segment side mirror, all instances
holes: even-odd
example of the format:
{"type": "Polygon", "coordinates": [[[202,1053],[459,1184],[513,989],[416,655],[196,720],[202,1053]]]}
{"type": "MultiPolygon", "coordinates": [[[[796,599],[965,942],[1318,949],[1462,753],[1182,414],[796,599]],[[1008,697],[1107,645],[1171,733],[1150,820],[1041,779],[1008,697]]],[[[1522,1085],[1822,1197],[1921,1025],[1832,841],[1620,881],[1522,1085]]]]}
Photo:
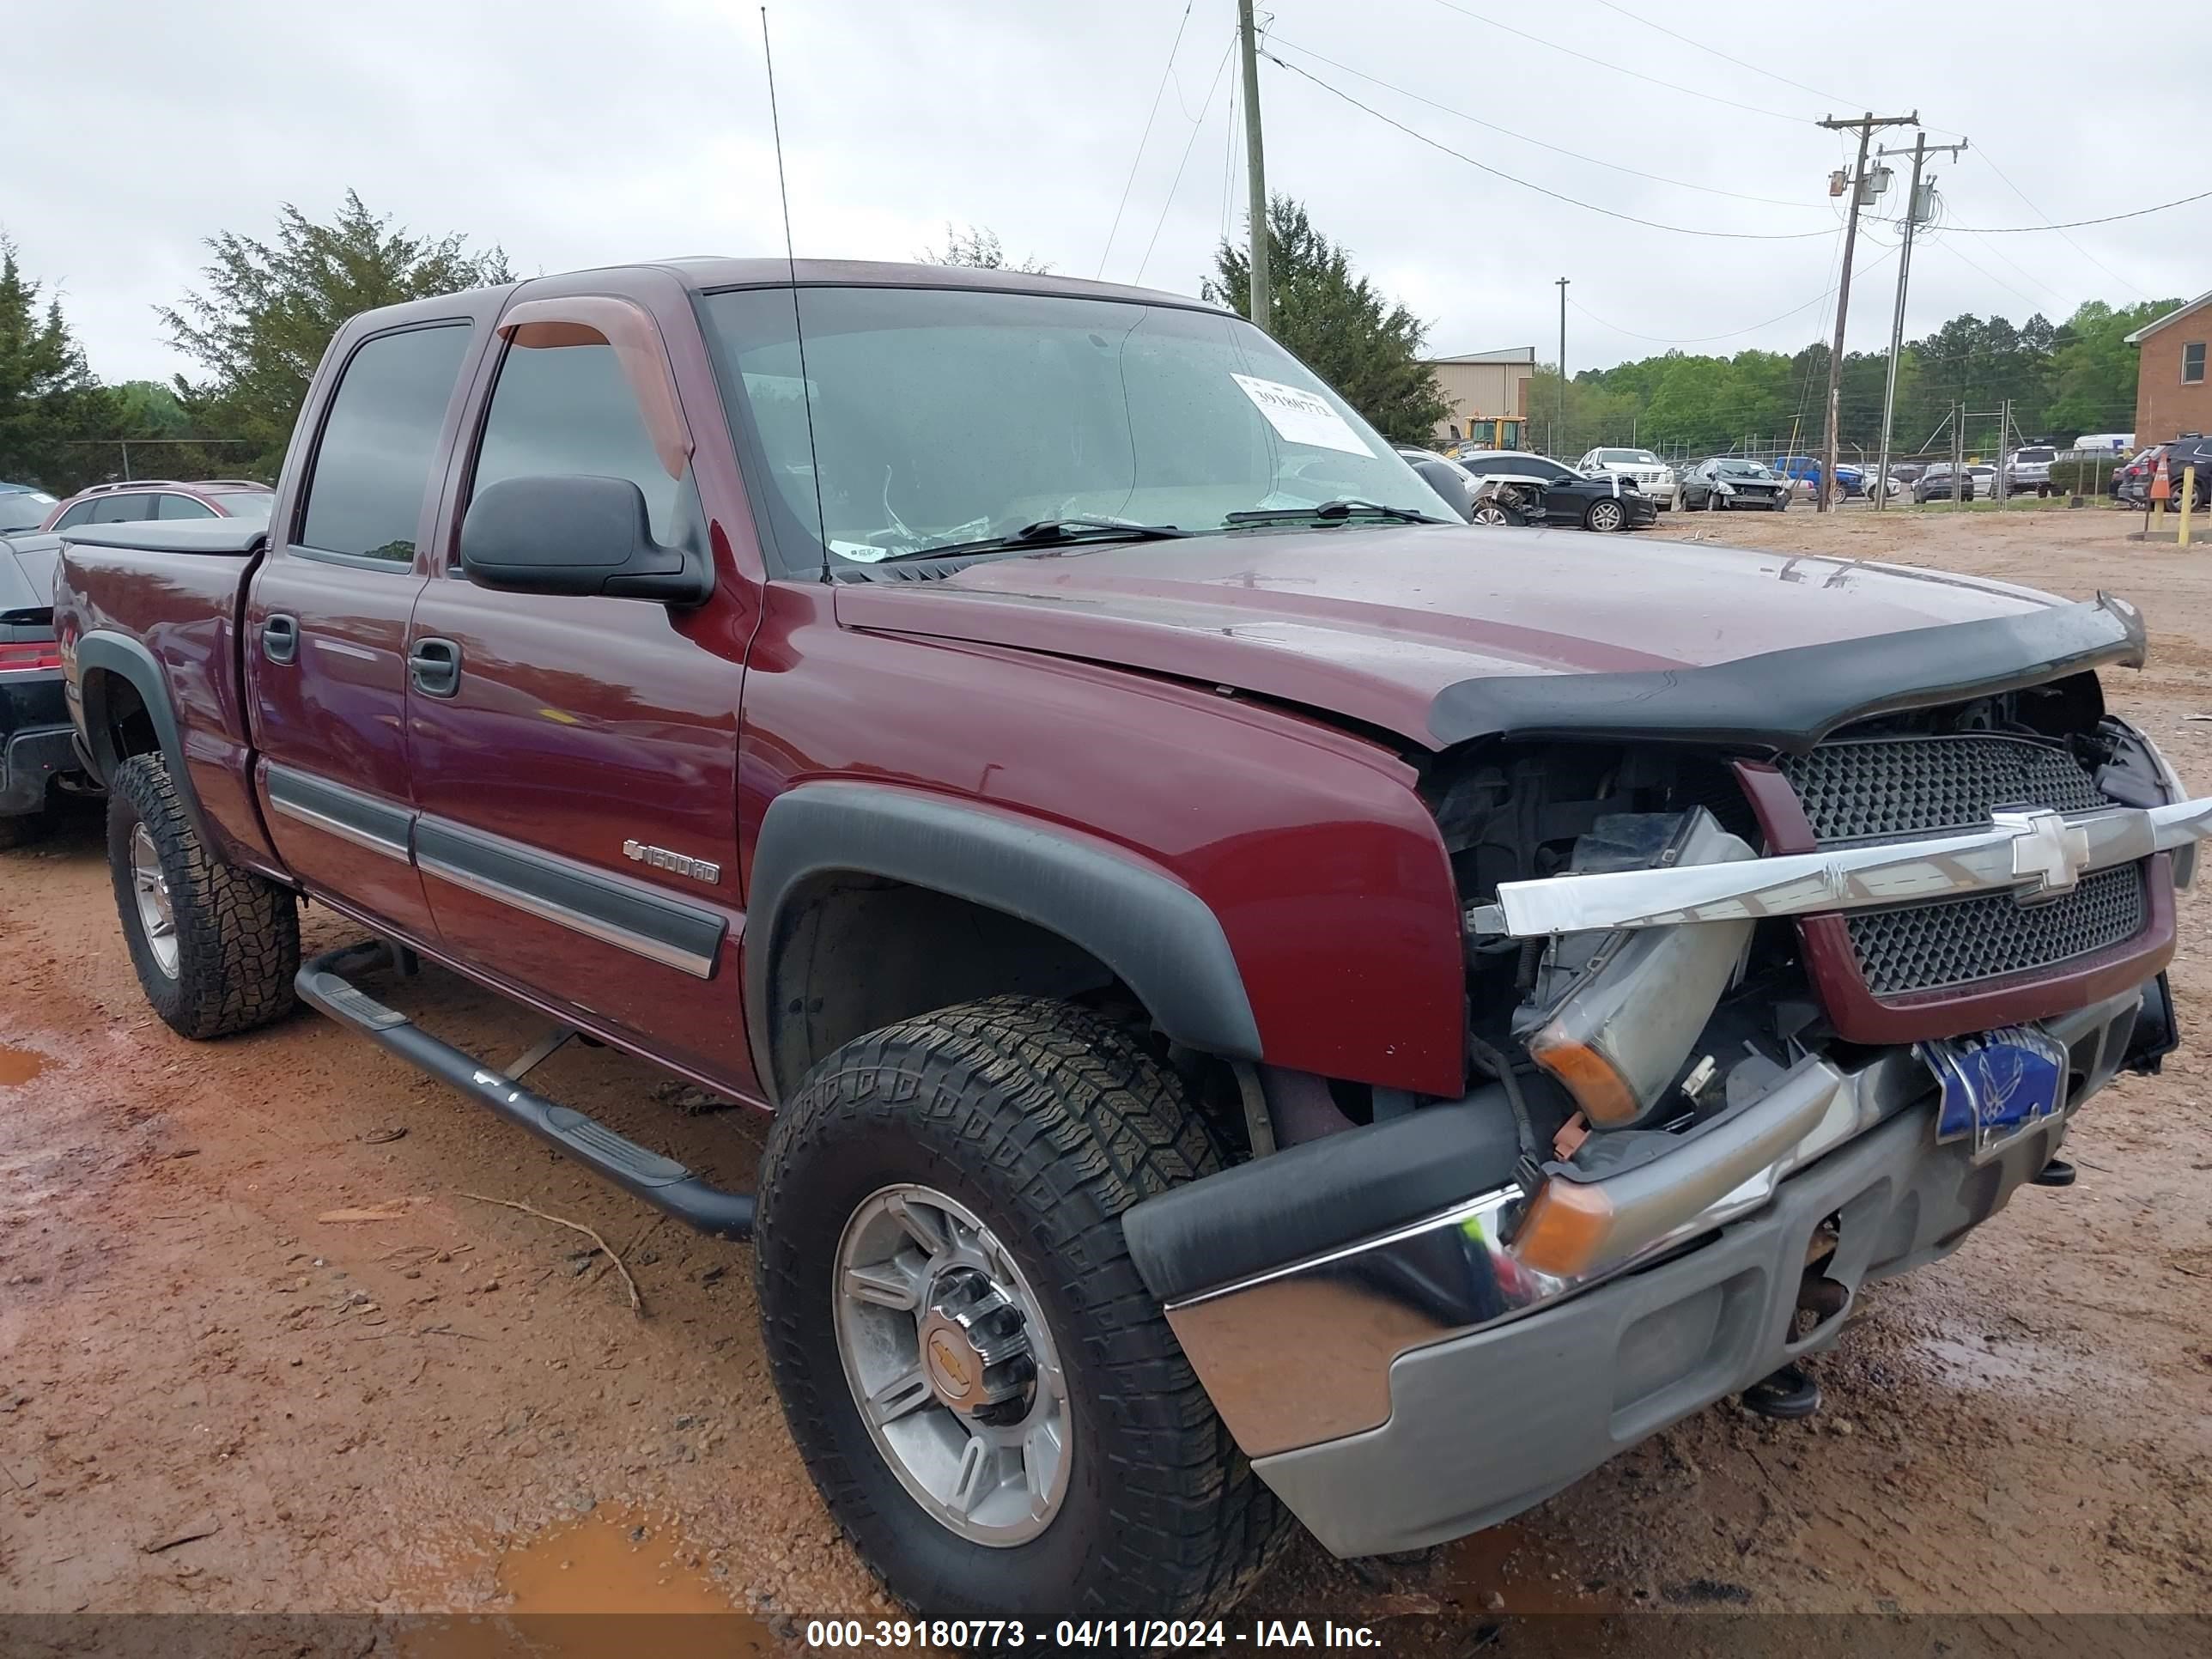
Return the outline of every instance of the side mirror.
{"type": "Polygon", "coordinates": [[[712,566],[696,552],[654,542],[641,489],[630,479],[590,476],[549,476],[505,479],[477,491],[465,514],[459,542],[463,570],[472,581],[493,589],[550,594],[629,597],[685,606],[702,604],[714,591],[712,566]]]}
{"type": "Polygon", "coordinates": [[[1413,470],[1442,499],[1453,514],[1463,522],[1472,522],[1474,504],[1466,476],[1458,467],[1436,456],[1408,462],[1413,470]]]}

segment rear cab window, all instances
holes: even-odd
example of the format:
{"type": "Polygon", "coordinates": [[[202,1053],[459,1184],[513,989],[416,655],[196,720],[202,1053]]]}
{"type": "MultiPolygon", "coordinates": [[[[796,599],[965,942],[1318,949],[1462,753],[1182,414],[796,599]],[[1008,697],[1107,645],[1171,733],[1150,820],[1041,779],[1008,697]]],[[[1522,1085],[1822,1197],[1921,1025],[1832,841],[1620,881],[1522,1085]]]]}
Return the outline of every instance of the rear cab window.
{"type": "Polygon", "coordinates": [[[313,458],[298,539],[301,551],[400,568],[411,567],[446,414],[473,332],[466,323],[456,322],[410,328],[371,337],[352,353],[331,404],[313,458]]]}

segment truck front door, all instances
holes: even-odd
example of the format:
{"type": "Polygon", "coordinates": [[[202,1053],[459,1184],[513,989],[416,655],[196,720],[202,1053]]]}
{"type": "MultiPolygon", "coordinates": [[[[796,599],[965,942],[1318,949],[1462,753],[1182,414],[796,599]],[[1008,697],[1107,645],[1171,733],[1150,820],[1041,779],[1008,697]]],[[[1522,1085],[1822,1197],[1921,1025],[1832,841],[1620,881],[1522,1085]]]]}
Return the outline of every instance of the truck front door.
{"type": "Polygon", "coordinates": [[[252,577],[243,635],[248,696],[269,832],[287,866],[318,893],[404,934],[428,940],[433,931],[422,881],[410,861],[410,802],[404,722],[408,623],[428,568],[417,551],[435,507],[430,485],[474,330],[466,316],[385,331],[355,343],[341,367],[310,453],[287,465],[288,495],[276,504],[270,551],[252,577]]]}
{"type": "Polygon", "coordinates": [[[738,701],[747,637],[758,607],[735,573],[690,465],[692,425],[721,419],[701,387],[689,422],[657,322],[634,300],[586,295],[524,301],[503,316],[475,431],[450,480],[441,566],[414,608],[410,654],[449,661],[442,678],[417,673],[408,690],[417,858],[444,949],[527,995],[741,1095],[756,1093],[737,976],[739,904],[735,780],[738,701]],[[628,478],[644,493],[655,541],[692,545],[719,565],[714,595],[688,611],[638,599],[538,595],[477,586],[459,568],[458,530],[474,493],[498,481],[580,475],[628,478]]]}

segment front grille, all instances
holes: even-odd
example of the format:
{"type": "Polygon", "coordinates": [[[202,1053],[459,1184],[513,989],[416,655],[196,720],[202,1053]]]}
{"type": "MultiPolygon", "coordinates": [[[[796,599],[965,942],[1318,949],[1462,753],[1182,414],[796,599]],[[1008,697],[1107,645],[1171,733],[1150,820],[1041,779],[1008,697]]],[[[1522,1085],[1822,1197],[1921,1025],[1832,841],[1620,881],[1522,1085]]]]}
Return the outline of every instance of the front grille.
{"type": "Polygon", "coordinates": [[[1988,828],[1996,809],[2029,805],[2063,811],[2094,810],[2112,805],[2078,763],[2063,749],[2024,738],[1984,733],[1843,740],[1824,744],[1805,755],[1785,757],[1778,765],[1796,789],[1816,840],[1824,847],[1905,836],[1988,828]]]}
{"type": "Polygon", "coordinates": [[[1954,987],[2026,970],[2048,968],[2124,943],[2142,931],[2148,916],[2144,866],[2134,864],[2085,874],[2072,892],[2057,898],[2023,905],[2008,892],[1849,915],[1850,939],[1869,989],[1878,997],[1954,987]]]}

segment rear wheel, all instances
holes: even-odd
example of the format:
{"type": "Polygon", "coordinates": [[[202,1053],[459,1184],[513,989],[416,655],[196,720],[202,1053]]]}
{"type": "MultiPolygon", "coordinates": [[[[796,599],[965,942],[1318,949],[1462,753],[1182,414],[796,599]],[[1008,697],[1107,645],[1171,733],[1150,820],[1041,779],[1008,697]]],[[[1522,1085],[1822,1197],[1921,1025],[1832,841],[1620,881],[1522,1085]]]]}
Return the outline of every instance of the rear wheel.
{"type": "Polygon", "coordinates": [[[1598,532],[1610,532],[1620,531],[1626,523],[1626,513],[1619,501],[1609,499],[1602,499],[1592,503],[1584,514],[1583,523],[1587,530],[1598,532]]]}
{"type": "Polygon", "coordinates": [[[763,1165],[756,1277],[773,1374],[793,1437],[832,1515],[895,1596],[933,1616],[1043,1618],[1082,1612],[1170,1618],[1221,1612],[1244,1593],[1287,1533],[1283,1512],[1229,1437],[1128,1256],[1119,1217],[1137,1200],[1220,1168],[1219,1152],[1172,1075],[1119,1029],[1067,1004],[1006,996],[944,1011],[859,1037],[823,1062],[775,1117],[763,1165]]]}
{"type": "Polygon", "coordinates": [[[293,894],[252,873],[220,863],[200,844],[160,757],[148,753],[125,760],[110,782],[107,828],[111,875],[122,927],[142,990],[161,1019],[184,1036],[202,1040],[248,1030],[291,1012],[300,953],[296,906],[293,894]]]}

